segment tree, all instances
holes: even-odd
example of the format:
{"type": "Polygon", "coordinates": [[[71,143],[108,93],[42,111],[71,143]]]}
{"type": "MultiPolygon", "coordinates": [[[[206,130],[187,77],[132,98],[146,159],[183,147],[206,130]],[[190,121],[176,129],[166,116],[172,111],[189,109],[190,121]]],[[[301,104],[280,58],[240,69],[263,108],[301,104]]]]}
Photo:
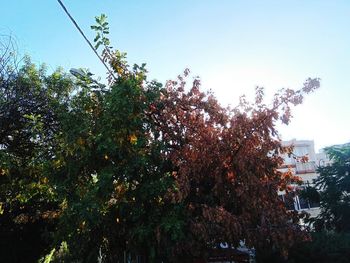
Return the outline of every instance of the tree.
{"type": "Polygon", "coordinates": [[[2,260],[11,262],[36,260],[50,243],[50,234],[53,230],[58,213],[58,205],[54,188],[48,181],[48,177],[45,173],[45,165],[52,155],[55,134],[58,129],[57,115],[68,99],[72,88],[72,83],[69,77],[59,69],[50,75],[47,75],[44,65],[38,69],[28,58],[18,61],[14,45],[9,38],[9,42],[4,42],[1,59],[0,82],[0,221],[2,260]]]}
{"type": "Polygon", "coordinates": [[[343,232],[350,233],[350,195],[349,197],[350,189],[350,144],[345,144],[343,145],[333,146],[325,149],[325,151],[331,160],[333,162],[328,166],[322,166],[318,167],[319,176],[315,181],[315,189],[319,192],[319,196],[315,196],[314,198],[320,198],[320,203],[321,213],[316,218],[311,220],[315,227],[316,231],[329,230],[337,232],[343,232]]]}
{"type": "Polygon", "coordinates": [[[350,237],[349,233],[334,233],[322,231],[323,232],[315,232],[311,233],[312,238],[311,241],[301,242],[295,244],[290,251],[290,255],[288,263],[311,263],[315,262],[322,263],[326,263],[330,262],[335,263],[344,263],[349,261],[350,252],[350,237]]]}
{"type": "MultiPolygon", "coordinates": [[[[301,90],[296,91],[289,89],[280,91],[275,97],[271,107],[266,106],[263,101],[264,88],[257,88],[255,103],[249,103],[243,96],[239,106],[231,110],[222,107],[210,93],[206,94],[200,91],[200,80],[196,78],[186,92],[186,78],[189,72],[187,69],[176,81],[168,81],[164,89],[160,90],[160,96],[150,104],[146,122],[152,122],[151,140],[163,144],[161,155],[170,165],[168,172],[175,182],[175,189],[169,189],[164,198],[166,204],[176,205],[182,209],[175,210],[180,234],[175,238],[164,231],[168,228],[157,227],[158,251],[164,251],[183,260],[200,256],[221,242],[227,242],[236,247],[244,239],[249,246],[259,248],[272,247],[285,251],[298,237],[302,238],[303,234],[298,227],[298,215],[287,212],[277,195],[278,189],[286,189],[288,184],[297,179],[289,173],[283,174],[277,170],[283,161],[279,154],[287,150],[281,146],[274,123],[279,119],[288,125],[291,117],[290,104],[296,105],[301,103],[304,95],[319,87],[319,79],[308,79],[301,90]]],[[[121,52],[112,52],[105,34],[110,31],[104,16],[96,20],[98,25],[93,28],[98,31],[96,41],[98,46],[104,46],[103,55],[120,78],[130,77],[121,52]]]]}
{"type": "MultiPolygon", "coordinates": [[[[212,94],[200,92],[200,81],[197,77],[187,86],[188,70],[175,81],[168,81],[164,87],[158,82],[148,80],[145,65],[129,67],[125,53],[113,50],[107,37],[109,30],[105,15],[96,20],[97,36],[95,40],[97,47],[102,47],[103,60],[110,65],[111,73],[108,87],[98,84],[88,75],[74,83],[63,73],[55,73],[49,77],[29,63],[24,64],[23,74],[15,75],[13,86],[21,103],[13,132],[8,134],[9,127],[2,130],[4,144],[0,157],[4,182],[1,187],[2,201],[14,206],[20,197],[25,201],[16,206],[44,215],[48,210],[50,215],[57,215],[53,243],[46,249],[47,256],[41,261],[72,262],[115,262],[131,254],[141,254],[150,262],[190,262],[199,257],[205,257],[208,251],[224,241],[236,248],[243,239],[250,246],[258,250],[271,249],[285,255],[289,247],[297,240],[308,238],[298,225],[299,217],[297,213],[287,211],[277,194],[279,189],[288,191],[288,184],[299,179],[288,172],[284,174],[278,170],[283,161],[280,154],[288,150],[282,147],[275,125],[278,120],[288,124],[291,117],[291,106],[300,104],[304,96],[319,87],[319,79],[308,79],[300,90],[285,89],[276,94],[271,106],[264,104],[264,88],[257,88],[255,101],[250,104],[243,95],[240,105],[232,109],[222,107],[212,94]],[[25,166],[12,160],[26,160],[25,166]],[[12,184],[17,185],[16,191],[9,190],[12,184]]],[[[13,220],[17,217],[9,207],[2,212],[13,220]]],[[[11,109],[10,104],[3,103],[5,113],[11,109]]],[[[4,114],[2,120],[8,120],[4,114]]]]}
{"type": "Polygon", "coordinates": [[[58,234],[59,240],[67,242],[70,251],[69,260],[82,260],[86,262],[95,262],[99,254],[108,262],[114,262],[124,257],[125,252],[146,254],[151,260],[155,258],[156,229],[168,214],[163,208],[164,204],[163,197],[173,180],[167,170],[167,161],[162,159],[160,153],[163,148],[163,143],[153,139],[153,125],[147,114],[160,93],[160,85],[155,82],[146,82],[144,67],[135,67],[134,70],[123,73],[107,90],[102,90],[97,87],[93,91],[89,86],[83,87],[74,97],[71,102],[69,111],[61,119],[62,129],[56,139],[59,146],[49,167],[52,180],[57,184],[62,210],[58,234]]]}
{"type": "Polygon", "coordinates": [[[331,160],[331,164],[327,166],[320,166],[317,170],[320,175],[314,182],[315,186],[309,187],[302,193],[304,197],[312,201],[320,201],[320,205],[321,213],[315,218],[309,218],[307,221],[313,226],[312,239],[307,242],[296,243],[291,250],[291,257],[289,262],[299,263],[310,262],[347,262],[349,257],[348,252],[350,248],[350,237],[349,233],[350,227],[350,204],[349,200],[350,144],[327,147],[325,151],[331,160]]]}
{"type": "Polygon", "coordinates": [[[154,117],[159,125],[162,139],[167,145],[165,156],[173,165],[173,174],[177,187],[177,191],[170,192],[168,196],[172,202],[183,204],[186,213],[184,228],[186,239],[176,244],[175,249],[182,257],[186,255],[192,257],[203,255],[210,248],[221,242],[227,242],[235,247],[239,246],[239,241],[244,240],[248,246],[260,249],[273,248],[284,251],[296,240],[303,235],[298,226],[298,215],[287,211],[277,196],[278,189],[287,189],[287,185],[296,179],[289,173],[283,174],[277,170],[282,163],[281,153],[287,151],[281,145],[274,123],[279,119],[288,124],[290,117],[289,103],[296,105],[301,103],[303,93],[308,93],[318,87],[319,83],[317,79],[308,79],[300,91],[285,90],[276,95],[271,108],[263,103],[263,88],[257,88],[255,103],[249,103],[242,96],[240,105],[232,110],[221,107],[212,94],[201,93],[199,79],[194,80],[189,91],[185,91],[185,80],[181,75],[177,82],[167,82],[166,92],[161,100],[161,107],[154,117]]]}

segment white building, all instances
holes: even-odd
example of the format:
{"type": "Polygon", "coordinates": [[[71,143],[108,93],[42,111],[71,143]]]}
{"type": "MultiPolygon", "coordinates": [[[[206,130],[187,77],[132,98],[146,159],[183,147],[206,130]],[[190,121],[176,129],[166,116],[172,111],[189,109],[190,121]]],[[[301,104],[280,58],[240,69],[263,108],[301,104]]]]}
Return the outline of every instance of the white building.
{"type": "MultiPolygon", "coordinates": [[[[329,164],[329,160],[324,152],[319,153],[315,154],[314,143],[312,140],[296,140],[294,139],[290,141],[284,141],[282,144],[285,146],[289,146],[293,145],[294,147],[293,151],[291,155],[285,154],[282,156],[285,161],[281,171],[286,171],[289,169],[296,175],[302,179],[303,183],[301,186],[293,185],[296,191],[301,190],[306,187],[313,185],[313,180],[318,177],[316,170],[318,166],[323,165],[329,164]],[[305,162],[300,161],[303,156],[307,156],[307,161],[305,162]]],[[[280,193],[282,199],[285,201],[287,207],[292,210],[301,211],[305,211],[309,213],[312,217],[317,216],[320,211],[318,203],[313,203],[300,197],[298,194],[293,194],[287,198],[284,192],[280,193]]]]}

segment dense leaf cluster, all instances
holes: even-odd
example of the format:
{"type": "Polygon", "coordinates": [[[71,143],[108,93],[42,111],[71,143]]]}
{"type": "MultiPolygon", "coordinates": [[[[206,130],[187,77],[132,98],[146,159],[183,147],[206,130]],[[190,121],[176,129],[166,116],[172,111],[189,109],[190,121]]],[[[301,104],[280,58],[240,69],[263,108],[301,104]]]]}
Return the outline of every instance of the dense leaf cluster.
{"type": "Polygon", "coordinates": [[[47,232],[52,229],[58,214],[59,204],[54,186],[49,183],[49,175],[46,169],[47,164],[54,154],[56,146],[55,136],[59,129],[58,116],[67,103],[72,86],[70,79],[59,69],[50,75],[45,74],[45,66],[38,69],[31,63],[29,59],[25,59],[23,66],[15,68],[13,62],[7,65],[1,70],[0,85],[0,225],[2,248],[4,252],[5,261],[16,262],[18,257],[25,257],[31,260],[45,249],[48,244],[50,237],[47,232]]]}
{"type": "Polygon", "coordinates": [[[322,166],[318,167],[319,177],[314,181],[315,185],[314,187],[309,187],[303,194],[312,201],[320,201],[321,213],[315,218],[309,220],[314,226],[316,231],[333,231],[342,233],[343,232],[350,233],[350,144],[343,144],[325,148],[325,152],[329,157],[331,161],[331,165],[322,166]]]}
{"type": "Polygon", "coordinates": [[[101,17],[95,30],[102,31],[96,41],[104,47],[103,57],[117,77],[111,79],[108,88],[91,80],[91,74],[74,81],[60,69],[48,75],[43,68],[37,69],[28,59],[12,77],[0,79],[1,146],[0,153],[0,228],[2,232],[9,230],[21,234],[24,229],[32,228],[38,239],[43,262],[121,262],[128,255],[137,254],[152,262],[190,262],[199,257],[206,257],[208,251],[223,241],[236,248],[243,239],[250,248],[279,250],[284,255],[294,241],[307,238],[298,225],[299,216],[286,210],[276,193],[298,178],[278,170],[283,161],[280,155],[286,150],[281,145],[275,125],[278,120],[288,123],[291,117],[290,106],[301,103],[304,95],[319,87],[319,79],[308,79],[301,90],[283,89],[275,96],[271,106],[264,105],[262,88],[257,88],[255,103],[250,103],[242,96],[240,106],[232,109],[222,107],[211,93],[201,93],[199,78],[187,84],[188,69],[174,81],[168,81],[165,87],[155,81],[148,81],[145,65],[129,67],[124,53],[113,51],[105,37],[108,24],[101,17]]]}
{"type": "Polygon", "coordinates": [[[325,151],[332,162],[328,165],[318,167],[319,177],[315,180],[314,185],[307,188],[302,194],[303,196],[311,201],[320,202],[321,213],[315,218],[310,218],[305,221],[310,222],[313,228],[312,239],[307,242],[302,242],[295,244],[291,250],[290,259],[288,262],[298,263],[315,262],[349,262],[350,240],[349,232],[350,228],[350,201],[349,197],[350,169],[350,144],[338,145],[326,148],[325,151]]]}

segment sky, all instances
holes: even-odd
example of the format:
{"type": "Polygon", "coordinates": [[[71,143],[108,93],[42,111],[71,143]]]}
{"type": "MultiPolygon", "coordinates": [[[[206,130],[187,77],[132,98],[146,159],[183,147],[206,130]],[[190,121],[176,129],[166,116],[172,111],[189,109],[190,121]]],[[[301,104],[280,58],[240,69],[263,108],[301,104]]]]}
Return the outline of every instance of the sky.
{"type": "MultiPolygon", "coordinates": [[[[324,0],[266,0],[262,1],[238,0],[156,0],[132,0],[128,1],[112,0],[62,0],[67,8],[91,41],[95,33],[89,28],[94,22],[94,17],[103,13],[107,15],[110,26],[110,39],[114,47],[128,53],[129,63],[147,63],[150,78],[164,82],[168,79],[173,79],[185,69],[189,68],[194,76],[200,76],[203,89],[207,90],[211,89],[222,104],[235,106],[240,95],[246,94],[252,98],[256,86],[265,87],[268,99],[280,88],[300,88],[307,77],[319,77],[321,81],[321,88],[305,98],[304,103],[293,110],[293,120],[289,126],[278,125],[283,140],[293,139],[314,140],[316,150],[332,145],[350,142],[350,90],[348,77],[350,77],[350,1],[324,0]]],[[[97,76],[105,78],[106,71],[61,8],[56,0],[0,0],[1,17],[0,21],[0,35],[11,35],[15,38],[20,53],[30,55],[34,63],[46,63],[51,71],[60,65],[67,70],[71,68],[87,68],[97,76]]]]}

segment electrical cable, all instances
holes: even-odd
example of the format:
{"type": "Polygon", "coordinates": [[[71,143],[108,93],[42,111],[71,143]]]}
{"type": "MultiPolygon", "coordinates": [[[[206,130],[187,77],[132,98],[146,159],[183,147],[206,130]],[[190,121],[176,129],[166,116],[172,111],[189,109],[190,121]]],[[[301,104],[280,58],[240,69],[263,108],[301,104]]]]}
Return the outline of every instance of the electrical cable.
{"type": "Polygon", "coordinates": [[[64,11],[70,19],[74,25],[83,37],[93,51],[105,67],[108,71],[111,76],[116,80],[118,80],[117,79],[111,70],[103,60],[98,53],[86,36],[80,27],[71,15],[61,0],[57,0],[60,5],[64,11]]]}

